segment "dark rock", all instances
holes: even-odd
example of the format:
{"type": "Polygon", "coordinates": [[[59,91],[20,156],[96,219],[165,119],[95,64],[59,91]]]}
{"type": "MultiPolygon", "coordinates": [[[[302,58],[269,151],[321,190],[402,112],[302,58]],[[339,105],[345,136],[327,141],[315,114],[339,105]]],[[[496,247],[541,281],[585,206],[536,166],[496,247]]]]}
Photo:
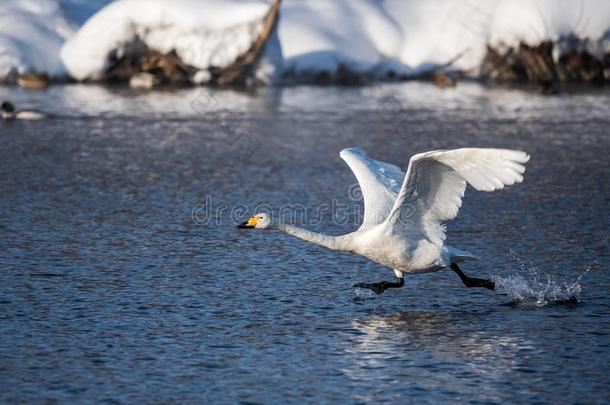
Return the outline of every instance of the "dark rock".
{"type": "Polygon", "coordinates": [[[182,62],[173,50],[166,54],[160,52],[149,48],[141,41],[137,39],[132,42],[123,46],[120,51],[115,51],[110,55],[108,63],[109,67],[103,76],[102,81],[124,83],[130,82],[132,77],[145,73],[153,75],[159,84],[185,85],[190,83],[190,78],[197,69],[182,62]]]}
{"type": "Polygon", "coordinates": [[[589,50],[595,48],[588,39],[581,39],[573,35],[569,35],[557,41],[544,41],[534,46],[520,43],[518,47],[501,47],[495,48],[488,46],[481,71],[483,77],[494,80],[510,82],[519,82],[535,84],[540,87],[543,94],[554,94],[560,91],[561,83],[586,83],[603,84],[609,80],[610,66],[610,59],[607,54],[601,59],[589,50]],[[558,58],[552,55],[559,54],[558,58]]]}

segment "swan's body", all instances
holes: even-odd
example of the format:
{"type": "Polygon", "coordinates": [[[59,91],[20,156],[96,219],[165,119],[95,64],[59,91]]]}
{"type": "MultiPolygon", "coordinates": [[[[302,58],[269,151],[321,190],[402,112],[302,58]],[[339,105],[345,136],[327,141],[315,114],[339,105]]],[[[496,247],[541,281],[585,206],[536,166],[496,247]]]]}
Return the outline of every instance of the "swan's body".
{"type": "Polygon", "coordinates": [[[484,280],[469,278],[462,273],[456,263],[475,258],[471,253],[445,245],[445,226],[441,223],[455,218],[461,205],[467,183],[479,191],[491,191],[521,182],[529,156],[523,152],[511,150],[474,148],[432,151],[413,155],[405,175],[397,166],[371,159],[359,148],[349,148],[341,151],[340,155],[354,172],[362,191],[365,209],[363,223],[357,231],[342,236],[327,236],[289,225],[274,224],[266,214],[256,214],[240,227],[274,228],[308,241],[334,250],[354,252],[393,269],[400,283],[396,284],[386,282],[356,285],[370,288],[379,293],[387,288],[402,286],[404,273],[421,273],[437,271],[449,266],[458,273],[467,286],[484,286],[493,289],[493,283],[484,280]]]}
{"type": "Polygon", "coordinates": [[[357,253],[387,267],[394,269],[397,274],[434,272],[448,266],[453,262],[458,262],[474,257],[469,252],[463,251],[447,246],[439,246],[424,240],[417,240],[409,238],[409,236],[394,232],[389,224],[379,224],[364,230],[360,229],[352,233],[340,236],[330,236],[320,234],[289,225],[275,225],[275,228],[289,234],[333,250],[357,253]]]}

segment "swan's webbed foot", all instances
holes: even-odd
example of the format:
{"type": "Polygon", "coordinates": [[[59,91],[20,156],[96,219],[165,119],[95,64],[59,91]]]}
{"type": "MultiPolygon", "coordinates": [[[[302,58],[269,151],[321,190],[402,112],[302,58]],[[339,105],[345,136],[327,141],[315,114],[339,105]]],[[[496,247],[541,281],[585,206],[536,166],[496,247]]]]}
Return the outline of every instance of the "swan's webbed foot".
{"type": "Polygon", "coordinates": [[[453,263],[451,265],[451,269],[458,274],[462,281],[466,287],[483,287],[487,288],[491,290],[495,290],[495,283],[489,280],[470,277],[466,276],[460,269],[457,264],[453,263]]]}
{"type": "Polygon", "coordinates": [[[396,282],[383,281],[375,283],[358,283],[353,285],[353,288],[364,288],[369,289],[378,294],[383,293],[386,289],[391,288],[401,288],[404,284],[404,278],[397,278],[396,282]]]}

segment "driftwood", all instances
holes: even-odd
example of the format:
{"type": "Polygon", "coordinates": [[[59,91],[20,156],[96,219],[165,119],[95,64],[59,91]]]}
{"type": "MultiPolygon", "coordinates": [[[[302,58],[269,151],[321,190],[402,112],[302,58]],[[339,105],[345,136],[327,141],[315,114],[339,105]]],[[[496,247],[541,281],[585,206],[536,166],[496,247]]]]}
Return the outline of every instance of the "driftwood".
{"type": "Polygon", "coordinates": [[[278,21],[279,12],[281,0],[276,0],[265,17],[263,23],[263,28],[260,34],[247,51],[236,59],[232,64],[225,68],[212,70],[212,81],[219,86],[242,85],[248,84],[248,80],[252,77],[255,67],[263,52],[268,39],[276,28],[278,21]]]}

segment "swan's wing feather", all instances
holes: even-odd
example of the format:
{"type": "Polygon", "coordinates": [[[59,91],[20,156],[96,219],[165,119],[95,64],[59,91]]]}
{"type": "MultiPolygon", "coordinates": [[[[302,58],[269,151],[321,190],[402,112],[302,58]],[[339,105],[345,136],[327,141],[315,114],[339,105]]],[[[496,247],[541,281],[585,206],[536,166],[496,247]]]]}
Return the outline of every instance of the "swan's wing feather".
{"type": "Polygon", "coordinates": [[[399,193],[404,180],[405,174],[400,168],[394,165],[369,158],[360,148],[348,148],[340,151],[340,157],[346,162],[353,172],[357,179],[363,196],[365,209],[363,223],[361,228],[376,224],[382,223],[387,217],[390,212],[399,193]]]}
{"type": "Polygon", "coordinates": [[[522,182],[525,169],[524,165],[530,158],[525,152],[511,150],[479,148],[464,148],[453,150],[441,150],[422,153],[415,155],[411,158],[405,179],[388,219],[394,227],[401,227],[412,237],[419,237],[440,245],[445,238],[445,228],[442,222],[455,218],[461,205],[467,183],[478,191],[491,191],[522,182]]]}

